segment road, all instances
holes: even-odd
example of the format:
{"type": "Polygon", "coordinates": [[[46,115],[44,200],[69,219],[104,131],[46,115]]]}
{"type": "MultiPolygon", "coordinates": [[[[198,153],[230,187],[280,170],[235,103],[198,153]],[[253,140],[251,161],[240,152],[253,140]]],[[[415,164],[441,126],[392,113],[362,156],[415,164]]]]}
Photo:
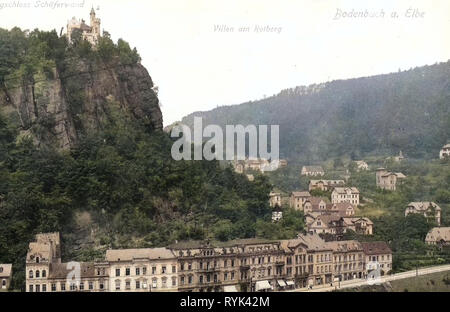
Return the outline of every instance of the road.
{"type": "MultiPolygon", "coordinates": [[[[435,266],[426,268],[421,268],[417,270],[413,270],[395,274],[381,277],[377,284],[397,280],[423,275],[439,272],[450,271],[450,265],[443,265],[439,266],[435,266]]],[[[312,290],[306,289],[305,288],[301,289],[289,290],[295,292],[325,292],[332,291],[336,289],[350,288],[355,287],[368,285],[368,281],[360,279],[355,279],[353,280],[340,282],[340,287],[338,287],[339,283],[334,283],[332,287],[328,284],[320,286],[314,286],[312,290]]]]}

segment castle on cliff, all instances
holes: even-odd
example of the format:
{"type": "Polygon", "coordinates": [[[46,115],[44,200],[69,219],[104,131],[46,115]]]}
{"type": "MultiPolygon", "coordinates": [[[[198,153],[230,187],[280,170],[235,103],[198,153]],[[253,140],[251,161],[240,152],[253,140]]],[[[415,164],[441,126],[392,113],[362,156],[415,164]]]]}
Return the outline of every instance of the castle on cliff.
{"type": "Polygon", "coordinates": [[[72,33],[77,29],[81,31],[83,39],[89,41],[93,46],[97,45],[101,34],[100,27],[101,22],[99,18],[97,18],[93,7],[90,13],[90,25],[87,25],[83,19],[79,20],[74,17],[68,21],[67,28],[67,34],[69,42],[71,41],[72,33]]]}

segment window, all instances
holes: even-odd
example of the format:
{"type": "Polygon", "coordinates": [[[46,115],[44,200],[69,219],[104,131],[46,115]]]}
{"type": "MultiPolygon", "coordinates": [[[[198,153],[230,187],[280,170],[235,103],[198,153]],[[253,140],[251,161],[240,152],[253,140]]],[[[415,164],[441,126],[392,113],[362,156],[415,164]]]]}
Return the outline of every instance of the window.
{"type": "Polygon", "coordinates": [[[120,268],[116,269],[116,276],[120,276],[120,269],[118,269],[120,268]]]}
{"type": "Polygon", "coordinates": [[[38,257],[36,257],[36,263],[40,263],[40,258],[38,257]]]}
{"type": "Polygon", "coordinates": [[[56,285],[57,284],[53,283],[51,285],[51,290],[52,292],[56,291],[56,285]]]}
{"type": "Polygon", "coordinates": [[[116,280],[115,283],[115,288],[116,290],[120,290],[120,280],[116,280]]]}
{"type": "Polygon", "coordinates": [[[152,273],[153,275],[156,274],[156,267],[152,267],[152,273]]]}
{"type": "Polygon", "coordinates": [[[31,269],[29,272],[29,278],[33,278],[33,272],[31,269]]]}
{"type": "Polygon", "coordinates": [[[130,290],[131,286],[131,285],[130,281],[126,281],[125,285],[126,283],[125,288],[126,290],[130,290]]]}
{"type": "Polygon", "coordinates": [[[91,280],[88,284],[89,290],[93,290],[93,283],[91,280]]]}
{"type": "Polygon", "coordinates": [[[147,269],[147,267],[143,267],[142,270],[143,275],[146,275],[147,269]]]}
{"type": "Polygon", "coordinates": [[[192,284],[193,280],[193,278],[191,274],[189,277],[188,275],[188,284],[192,284]]]}
{"type": "Polygon", "coordinates": [[[79,290],[80,288],[80,290],[84,290],[84,282],[80,282],[79,290]]]}
{"type": "Polygon", "coordinates": [[[42,286],[42,291],[45,292],[47,291],[47,286],[48,285],[44,284],[42,286]]]}
{"type": "Polygon", "coordinates": [[[40,292],[40,285],[36,285],[36,292],[40,292]]]}
{"type": "Polygon", "coordinates": [[[152,281],[152,286],[153,288],[157,288],[157,278],[153,278],[152,281]]]}
{"type": "Polygon", "coordinates": [[[60,285],[61,291],[65,291],[66,290],[66,286],[65,283],[61,283],[60,285]]]}
{"type": "Polygon", "coordinates": [[[39,278],[40,276],[40,271],[38,270],[37,269],[35,274],[36,278],[39,278]]]}
{"type": "Polygon", "coordinates": [[[174,264],[172,267],[172,273],[176,273],[176,267],[174,264]]]}
{"type": "Polygon", "coordinates": [[[140,281],[136,281],[136,289],[140,289],[140,281]]]}
{"type": "Polygon", "coordinates": [[[76,285],[74,283],[70,283],[70,291],[75,291],[76,289],[76,285]]]}
{"type": "Polygon", "coordinates": [[[231,275],[231,280],[234,280],[234,272],[232,272],[231,275]]]}
{"type": "Polygon", "coordinates": [[[200,276],[199,279],[199,283],[202,284],[203,284],[203,276],[200,276]]]}
{"type": "Polygon", "coordinates": [[[183,275],[180,279],[181,285],[184,285],[185,281],[185,277],[183,275]]]}
{"type": "Polygon", "coordinates": [[[29,285],[29,292],[33,292],[33,285],[29,285]]]}
{"type": "Polygon", "coordinates": [[[42,273],[42,277],[45,278],[46,276],[46,270],[43,270],[42,273]]]}
{"type": "Polygon", "coordinates": [[[137,273],[135,273],[137,276],[140,275],[140,268],[136,268],[135,271],[137,273]]]}
{"type": "Polygon", "coordinates": [[[101,291],[102,290],[104,289],[104,285],[103,281],[100,281],[99,287],[101,291]]]}
{"type": "Polygon", "coordinates": [[[166,266],[162,266],[162,274],[165,274],[166,272],[166,266]]]}
{"type": "Polygon", "coordinates": [[[126,270],[125,275],[128,276],[130,275],[130,268],[126,268],[126,270]]]}
{"type": "Polygon", "coordinates": [[[176,286],[177,277],[176,279],[176,277],[172,277],[172,286],[176,286]]]}

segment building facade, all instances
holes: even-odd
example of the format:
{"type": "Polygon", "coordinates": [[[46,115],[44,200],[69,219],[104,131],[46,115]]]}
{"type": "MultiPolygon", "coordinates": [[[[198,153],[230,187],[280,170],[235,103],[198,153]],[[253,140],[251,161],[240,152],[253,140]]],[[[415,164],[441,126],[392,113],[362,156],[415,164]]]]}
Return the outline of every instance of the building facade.
{"type": "Polygon", "coordinates": [[[435,245],[441,247],[446,246],[450,246],[450,227],[433,227],[427,234],[427,235],[425,239],[425,243],[429,245],[435,245]]]}
{"type": "Polygon", "coordinates": [[[378,270],[382,276],[388,274],[392,269],[392,252],[390,248],[387,243],[383,242],[361,242],[361,243],[365,257],[365,271],[366,275],[370,274],[373,270],[378,270]]]}
{"type": "Polygon", "coordinates": [[[269,197],[269,203],[270,207],[277,207],[275,206],[281,207],[282,203],[281,197],[281,193],[275,192],[270,192],[269,197]]]}
{"type": "Polygon", "coordinates": [[[436,203],[432,202],[412,202],[410,203],[409,203],[405,210],[405,217],[409,215],[410,214],[421,214],[425,216],[423,217],[430,218],[434,218],[435,222],[439,227],[441,223],[441,209],[436,203]]]}
{"type": "Polygon", "coordinates": [[[296,210],[298,210],[303,211],[304,207],[303,207],[305,202],[311,197],[310,193],[306,191],[296,191],[292,192],[290,197],[289,202],[290,207],[296,210]]]}
{"type": "Polygon", "coordinates": [[[325,173],[322,167],[323,166],[303,166],[301,171],[301,175],[310,176],[323,176],[325,173]]]}
{"type": "Polygon", "coordinates": [[[445,144],[447,145],[444,145],[440,151],[439,158],[441,159],[450,158],[450,144],[445,144]]]}
{"type": "Polygon", "coordinates": [[[9,289],[11,281],[12,273],[12,264],[0,264],[0,291],[6,291],[9,289]]]}
{"type": "Polygon", "coordinates": [[[331,199],[333,204],[344,203],[350,203],[356,206],[359,205],[359,200],[360,194],[359,190],[355,187],[335,187],[331,195],[331,199]]]}
{"type": "Polygon", "coordinates": [[[403,174],[398,172],[396,173],[387,171],[385,168],[378,168],[376,171],[376,186],[379,188],[387,190],[395,191],[397,187],[398,184],[403,182],[403,180],[407,177],[403,174]]]}
{"type": "Polygon", "coordinates": [[[367,276],[366,261],[377,261],[386,274],[391,269],[392,257],[389,247],[384,243],[360,243],[356,241],[344,241],[326,242],[316,234],[300,235],[295,239],[288,240],[242,239],[225,242],[195,241],[178,242],[165,248],[152,248],[108,250],[103,261],[60,263],[60,242],[58,233],[37,234],[35,241],[31,242],[26,261],[27,278],[26,283],[28,292],[62,292],[66,291],[89,292],[170,292],[174,291],[193,292],[278,291],[322,285],[367,276]]]}
{"type": "Polygon", "coordinates": [[[309,185],[309,191],[316,190],[327,191],[331,191],[336,187],[341,187],[345,186],[345,181],[343,180],[310,180],[309,185]]]}

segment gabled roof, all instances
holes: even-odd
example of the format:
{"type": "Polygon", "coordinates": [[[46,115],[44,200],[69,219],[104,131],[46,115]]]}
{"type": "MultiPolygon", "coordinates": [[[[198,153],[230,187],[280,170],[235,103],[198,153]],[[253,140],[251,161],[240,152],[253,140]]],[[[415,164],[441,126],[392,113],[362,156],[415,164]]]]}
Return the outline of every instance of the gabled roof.
{"type": "Polygon", "coordinates": [[[11,276],[12,268],[12,264],[0,264],[0,269],[1,267],[0,274],[0,278],[10,277],[11,276]]]}
{"type": "Polygon", "coordinates": [[[367,255],[388,254],[392,254],[392,251],[386,242],[378,241],[375,242],[361,242],[364,252],[367,255]]]}
{"type": "Polygon", "coordinates": [[[339,194],[346,194],[349,190],[352,193],[359,193],[359,190],[355,187],[336,187],[333,192],[335,192],[339,194]]]}
{"type": "Polygon", "coordinates": [[[441,210],[441,209],[436,203],[432,202],[410,202],[407,207],[411,207],[415,209],[417,211],[425,211],[429,209],[430,208],[430,204],[435,210],[441,210]]]}
{"type": "Polygon", "coordinates": [[[450,242],[450,227],[435,227],[430,230],[427,235],[425,241],[433,241],[437,242],[441,241],[450,242]]]}

